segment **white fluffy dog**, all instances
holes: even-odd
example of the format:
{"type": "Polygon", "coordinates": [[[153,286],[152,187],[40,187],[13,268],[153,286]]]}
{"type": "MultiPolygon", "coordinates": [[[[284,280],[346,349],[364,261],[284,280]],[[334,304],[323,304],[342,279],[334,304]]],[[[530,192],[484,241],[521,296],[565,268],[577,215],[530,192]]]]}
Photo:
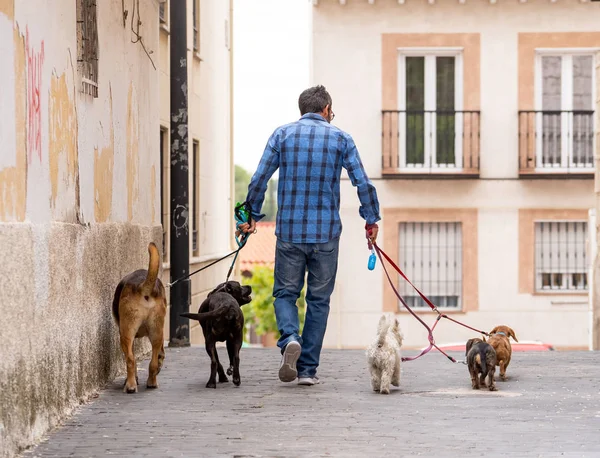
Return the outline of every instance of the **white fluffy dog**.
{"type": "Polygon", "coordinates": [[[403,337],[396,317],[392,315],[383,315],[380,319],[378,326],[377,338],[371,346],[366,351],[369,369],[371,374],[371,381],[372,389],[382,394],[389,394],[390,390],[390,384],[397,387],[400,381],[400,370],[401,356],[400,349],[402,345],[403,337]]]}

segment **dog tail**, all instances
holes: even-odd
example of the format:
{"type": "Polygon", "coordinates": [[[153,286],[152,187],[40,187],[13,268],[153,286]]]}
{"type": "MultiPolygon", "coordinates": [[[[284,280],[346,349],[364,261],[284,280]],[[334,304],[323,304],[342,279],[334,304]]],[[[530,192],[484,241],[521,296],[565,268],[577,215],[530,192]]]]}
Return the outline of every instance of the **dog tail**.
{"type": "Polygon", "coordinates": [[[381,348],[384,344],[387,333],[390,326],[390,321],[385,314],[380,319],[378,326],[378,335],[377,346],[381,348]]]}
{"type": "Polygon", "coordinates": [[[181,317],[185,317],[187,318],[196,320],[200,322],[212,318],[219,317],[225,314],[229,310],[225,307],[221,307],[217,309],[209,312],[201,313],[188,313],[180,314],[181,317]]]}
{"type": "Polygon", "coordinates": [[[488,371],[487,370],[486,354],[485,349],[485,345],[480,345],[479,348],[480,363],[482,372],[482,374],[486,375],[488,371]]]}
{"type": "Polygon", "coordinates": [[[125,285],[125,281],[121,281],[118,285],[115,291],[115,292],[112,305],[112,313],[117,325],[118,325],[120,320],[119,313],[119,307],[120,297],[123,289],[125,285]]]}
{"type": "Polygon", "coordinates": [[[148,246],[149,258],[149,262],[148,271],[146,279],[141,287],[142,294],[145,296],[150,296],[155,286],[158,275],[160,262],[160,258],[158,250],[156,246],[153,242],[150,242],[148,246]]]}

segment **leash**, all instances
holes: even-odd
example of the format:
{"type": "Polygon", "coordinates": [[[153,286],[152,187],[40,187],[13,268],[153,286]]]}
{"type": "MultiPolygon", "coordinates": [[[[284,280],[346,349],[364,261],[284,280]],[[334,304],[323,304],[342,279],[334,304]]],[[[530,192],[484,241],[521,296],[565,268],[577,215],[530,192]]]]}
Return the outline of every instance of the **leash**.
{"type": "Polygon", "coordinates": [[[442,318],[447,319],[464,327],[487,336],[489,336],[488,333],[474,328],[452,318],[445,314],[441,313],[438,309],[408,278],[404,273],[388,255],[374,242],[372,245],[380,260],[389,283],[397,297],[402,304],[428,331],[428,336],[429,346],[421,351],[419,355],[412,357],[403,357],[401,361],[412,361],[417,359],[426,354],[435,348],[452,362],[456,363],[460,362],[466,365],[466,361],[458,361],[446,353],[437,346],[433,336],[433,332],[442,318]],[[433,326],[429,327],[408,305],[399,293],[394,284],[383,260],[385,258],[388,262],[400,275],[403,279],[407,281],[418,294],[432,310],[438,314],[433,326]]]}
{"type": "Polygon", "coordinates": [[[172,282],[167,284],[166,287],[171,287],[180,282],[228,258],[233,255],[235,255],[226,277],[226,282],[229,280],[239,253],[244,248],[251,233],[244,233],[240,230],[240,226],[245,223],[248,223],[251,217],[251,208],[249,202],[240,203],[238,202],[234,209],[234,214],[236,221],[236,231],[235,238],[238,248],[230,253],[191,273],[185,276],[178,278],[172,282]]]}

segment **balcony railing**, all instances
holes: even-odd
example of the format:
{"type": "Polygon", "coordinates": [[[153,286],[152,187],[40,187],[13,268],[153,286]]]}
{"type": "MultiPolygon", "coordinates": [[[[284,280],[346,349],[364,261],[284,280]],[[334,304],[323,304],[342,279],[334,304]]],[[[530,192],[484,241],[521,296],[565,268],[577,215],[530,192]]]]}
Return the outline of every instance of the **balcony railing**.
{"type": "Polygon", "coordinates": [[[405,177],[410,178],[432,176],[454,178],[479,177],[480,131],[480,111],[397,111],[383,110],[382,115],[382,163],[383,175],[389,177],[405,177]]]}
{"type": "Polygon", "coordinates": [[[574,176],[585,177],[593,177],[594,171],[595,131],[594,126],[594,111],[529,111],[519,111],[519,167],[521,176],[540,177],[574,176]]]}

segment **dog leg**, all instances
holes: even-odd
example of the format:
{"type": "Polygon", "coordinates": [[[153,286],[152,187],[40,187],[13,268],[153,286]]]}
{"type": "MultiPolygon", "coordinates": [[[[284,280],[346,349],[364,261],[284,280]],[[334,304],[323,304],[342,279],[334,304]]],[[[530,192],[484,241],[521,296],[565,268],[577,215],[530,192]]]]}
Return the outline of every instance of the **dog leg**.
{"type": "Polygon", "coordinates": [[[242,337],[241,335],[238,341],[227,340],[226,344],[230,362],[230,366],[227,372],[229,375],[233,375],[233,382],[236,386],[240,386],[241,380],[239,369],[239,365],[240,361],[239,354],[241,347],[242,337]]]}
{"type": "Polygon", "coordinates": [[[494,374],[495,376],[495,365],[494,367],[493,365],[488,374],[489,380],[489,391],[497,391],[497,389],[495,385],[494,374]]]}
{"type": "Polygon", "coordinates": [[[147,388],[151,389],[158,388],[157,377],[158,374],[162,365],[161,353],[164,360],[164,344],[162,332],[162,327],[157,335],[152,336],[151,340],[152,348],[152,355],[151,360],[149,366],[149,376],[147,382],[147,388]]]}
{"type": "Polygon", "coordinates": [[[390,392],[390,385],[392,377],[392,375],[390,371],[386,370],[387,371],[382,371],[380,385],[380,393],[383,394],[389,394],[390,392]]]}
{"type": "Polygon", "coordinates": [[[137,371],[136,362],[133,350],[133,344],[134,338],[133,336],[121,335],[121,347],[123,352],[125,356],[127,369],[127,377],[125,385],[123,391],[127,393],[135,393],[138,391],[137,386],[137,371]]]}
{"type": "Polygon", "coordinates": [[[484,387],[483,388],[487,387],[486,379],[487,375],[488,374],[480,374],[480,387],[484,387]]]}
{"type": "Polygon", "coordinates": [[[500,377],[502,381],[506,381],[507,380],[506,375],[506,364],[503,360],[499,362],[500,372],[500,377]]]}
{"type": "Polygon", "coordinates": [[[217,366],[218,366],[216,358],[216,350],[215,343],[207,340],[206,343],[206,350],[211,360],[211,372],[209,380],[206,385],[206,388],[216,388],[216,384],[217,366]]]}
{"type": "Polygon", "coordinates": [[[393,386],[398,387],[400,386],[400,359],[396,359],[398,360],[395,363],[394,370],[391,383],[393,386]]]}
{"type": "Polygon", "coordinates": [[[478,375],[475,369],[476,368],[469,367],[469,370],[471,378],[472,385],[472,389],[478,389],[480,388],[479,384],[479,380],[478,375]]]}
{"type": "Polygon", "coordinates": [[[373,391],[379,392],[380,391],[381,381],[380,376],[377,369],[370,365],[369,370],[370,368],[371,378],[371,384],[373,391]]]}
{"type": "Polygon", "coordinates": [[[226,375],[223,367],[219,360],[218,353],[218,352],[215,346],[215,355],[217,363],[217,368],[219,379],[219,383],[224,383],[229,381],[226,375]]]}

